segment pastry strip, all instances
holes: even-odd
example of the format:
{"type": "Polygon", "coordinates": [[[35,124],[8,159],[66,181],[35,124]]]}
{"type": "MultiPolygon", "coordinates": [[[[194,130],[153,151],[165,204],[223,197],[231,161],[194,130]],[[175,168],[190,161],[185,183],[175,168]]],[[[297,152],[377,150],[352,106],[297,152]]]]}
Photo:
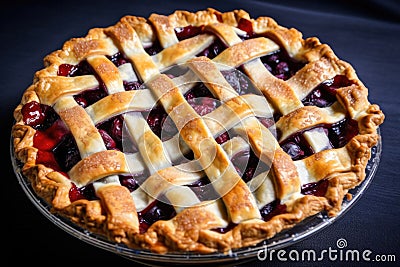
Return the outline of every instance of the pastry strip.
{"type": "Polygon", "coordinates": [[[35,85],[35,90],[42,104],[53,106],[60,97],[65,96],[78,94],[84,91],[97,88],[99,84],[97,80],[94,76],[90,75],[83,75],[85,76],[69,77],[58,76],[52,77],[44,77],[35,85]]]}
{"type": "Polygon", "coordinates": [[[227,155],[215,141],[202,119],[198,116],[182,96],[179,90],[169,78],[163,74],[148,82],[148,85],[159,98],[160,96],[160,101],[177,126],[184,140],[192,150],[195,156],[199,161],[211,182],[213,183],[215,189],[221,196],[227,207],[229,215],[234,223],[253,218],[261,218],[253,196],[241,178],[235,170],[227,155]],[[241,198],[240,205],[237,198],[241,198]]]}
{"type": "Polygon", "coordinates": [[[161,15],[153,13],[149,18],[149,20],[152,24],[154,28],[157,35],[159,41],[161,45],[164,49],[173,45],[179,42],[178,38],[177,38],[175,33],[174,26],[169,20],[169,16],[161,15]]]}
{"type": "Polygon", "coordinates": [[[104,32],[109,35],[124,53],[131,61],[135,70],[142,81],[146,81],[160,72],[150,56],[146,52],[143,47],[137,34],[133,28],[125,21],[121,21],[104,32]]]}
{"type": "Polygon", "coordinates": [[[87,58],[88,63],[89,63],[95,72],[105,84],[106,87],[109,94],[112,94],[116,92],[120,92],[124,90],[123,82],[119,71],[117,67],[109,60],[104,56],[92,56],[87,58]]]}

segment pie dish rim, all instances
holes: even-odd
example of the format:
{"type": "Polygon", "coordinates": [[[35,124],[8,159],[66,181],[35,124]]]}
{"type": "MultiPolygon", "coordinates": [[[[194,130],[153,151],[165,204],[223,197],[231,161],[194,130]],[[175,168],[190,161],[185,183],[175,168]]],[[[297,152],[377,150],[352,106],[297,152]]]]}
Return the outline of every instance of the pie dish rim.
{"type": "Polygon", "coordinates": [[[55,225],[72,236],[97,248],[105,250],[132,261],[142,263],[150,263],[154,266],[173,260],[174,263],[181,264],[190,263],[188,264],[224,263],[244,261],[253,259],[259,255],[260,251],[267,249],[279,250],[292,245],[312,236],[328,227],[344,216],[360,199],[372,182],[375,176],[381,160],[382,148],[382,138],[380,126],[376,130],[379,137],[376,145],[371,148],[371,157],[366,166],[366,175],[364,180],[358,186],[348,191],[353,195],[351,199],[344,199],[341,210],[335,216],[330,217],[323,211],[305,219],[291,228],[282,231],[278,233],[272,238],[263,241],[254,246],[240,248],[227,252],[219,252],[204,254],[187,251],[169,252],[162,254],[145,249],[141,249],[131,248],[121,243],[116,243],[101,235],[93,233],[77,225],[60,215],[50,211],[51,207],[47,202],[36,194],[30,185],[29,179],[23,175],[15,154],[12,136],[10,139],[10,154],[14,172],[22,189],[32,203],[40,212],[45,217],[55,225]],[[298,232],[299,228],[303,230],[298,232]]]}

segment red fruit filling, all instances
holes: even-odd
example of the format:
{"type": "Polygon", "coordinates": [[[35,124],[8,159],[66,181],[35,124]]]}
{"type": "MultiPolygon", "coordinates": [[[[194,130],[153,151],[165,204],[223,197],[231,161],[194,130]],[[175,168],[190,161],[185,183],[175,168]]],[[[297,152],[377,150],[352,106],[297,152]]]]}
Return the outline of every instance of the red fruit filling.
{"type": "Polygon", "coordinates": [[[215,140],[218,144],[222,144],[229,140],[230,140],[231,137],[228,132],[225,132],[219,135],[219,136],[215,138],[215,140]]]}
{"type": "Polygon", "coordinates": [[[216,39],[210,46],[198,54],[197,56],[204,56],[209,58],[212,59],[215,57],[227,48],[223,42],[219,39],[216,39]]]}
{"type": "Polygon", "coordinates": [[[319,125],[301,132],[298,132],[290,136],[281,142],[280,141],[280,145],[285,152],[290,155],[293,160],[299,160],[309,156],[315,153],[313,149],[306,140],[303,135],[306,131],[319,127],[322,127],[327,134],[330,141],[331,146],[334,148],[338,148],[342,147],[348,143],[352,138],[358,134],[358,122],[351,119],[346,118],[336,123],[328,125],[319,125]]]}
{"type": "MultiPolygon", "coordinates": [[[[193,37],[200,34],[204,33],[204,27],[202,26],[194,26],[190,25],[188,26],[175,28],[175,32],[177,37],[179,41],[193,37]]],[[[205,56],[211,59],[215,57],[228,47],[224,44],[218,37],[211,45],[197,55],[198,56],[205,56]]]]}
{"type": "Polygon", "coordinates": [[[37,130],[44,130],[50,127],[59,117],[51,107],[46,105],[41,104],[35,101],[31,101],[22,106],[21,112],[23,117],[23,121],[25,124],[30,126],[37,130]]]}
{"type": "Polygon", "coordinates": [[[38,151],[36,157],[36,164],[42,164],[47,167],[50,168],[54,169],[56,171],[61,171],[61,169],[56,160],[53,153],[51,151],[39,150],[38,151]]]}
{"type": "Polygon", "coordinates": [[[210,185],[210,181],[208,177],[204,177],[193,183],[186,185],[186,186],[190,187],[193,192],[197,195],[200,201],[214,200],[219,198],[218,194],[214,189],[212,185],[210,185]]]}
{"type": "Polygon", "coordinates": [[[93,184],[89,184],[89,185],[78,188],[75,184],[72,184],[72,186],[69,192],[69,196],[72,203],[73,202],[82,199],[93,200],[98,199],[95,193],[95,188],[94,190],[93,184]]]}
{"type": "Polygon", "coordinates": [[[66,64],[61,64],[59,67],[57,75],[59,76],[72,77],[80,76],[85,75],[92,75],[95,73],[89,63],[85,60],[80,62],[80,63],[76,65],[66,64]]]}
{"type": "Polygon", "coordinates": [[[242,151],[233,156],[231,160],[236,170],[241,177],[246,182],[250,181],[251,179],[259,174],[268,170],[269,170],[269,167],[256,156],[252,150],[248,151],[242,151]]]}
{"type": "Polygon", "coordinates": [[[247,37],[251,37],[251,36],[255,35],[253,31],[252,22],[246,19],[242,18],[241,18],[238,23],[238,28],[241,30],[246,32],[247,33],[247,37]]]}
{"type": "MultiPolygon", "coordinates": [[[[120,115],[117,116],[112,118],[108,120],[97,125],[95,126],[98,128],[108,150],[109,149],[116,149],[121,151],[123,150],[122,143],[122,135],[123,121],[123,117],[120,115]]],[[[133,147],[133,149],[137,151],[137,147],[133,147]]]]}
{"type": "Polygon", "coordinates": [[[34,146],[40,150],[49,151],[53,150],[63,139],[66,134],[69,133],[69,130],[65,125],[62,120],[58,119],[53,123],[50,127],[43,131],[39,130],[37,130],[34,136],[33,142],[34,146]]]}
{"type": "Polygon", "coordinates": [[[286,51],[280,50],[260,58],[266,68],[276,77],[283,80],[286,80],[293,76],[298,70],[302,68],[305,64],[301,62],[295,60],[288,55],[286,51]]]}
{"type": "Polygon", "coordinates": [[[324,179],[317,182],[311,183],[310,183],[303,185],[301,189],[301,193],[307,195],[312,195],[321,197],[325,195],[327,191],[328,185],[329,187],[329,181],[326,179],[324,179]]]}
{"type": "MultiPolygon", "coordinates": [[[[277,199],[263,206],[260,210],[261,217],[264,221],[268,221],[277,215],[286,213],[286,205],[281,203],[280,199],[277,199]]],[[[323,180],[313,183],[309,183],[302,186],[301,193],[306,195],[323,196],[326,194],[329,183],[329,180],[323,180]]],[[[220,228],[211,229],[220,233],[225,233],[232,229],[237,224],[231,223],[226,227],[220,228]]]]}
{"type": "Polygon", "coordinates": [[[107,56],[108,59],[113,62],[115,66],[120,67],[118,66],[122,65],[126,63],[129,63],[129,60],[125,57],[124,56],[122,53],[119,52],[111,56],[107,56]]]}
{"type": "Polygon", "coordinates": [[[82,106],[84,108],[93,104],[108,95],[105,88],[104,84],[101,84],[101,86],[97,88],[91,90],[87,90],[81,93],[74,96],[74,98],[78,104],[82,106]]]}
{"type": "Polygon", "coordinates": [[[250,94],[250,93],[259,95],[261,94],[259,90],[255,88],[247,76],[240,71],[238,70],[231,70],[227,71],[221,71],[222,74],[226,80],[239,95],[250,94]]]}
{"type": "Polygon", "coordinates": [[[146,232],[149,227],[155,222],[159,220],[168,220],[172,218],[176,215],[175,209],[171,205],[161,201],[157,200],[155,200],[148,206],[143,210],[140,212],[138,212],[140,233],[142,233],[146,232]]]}
{"type": "Polygon", "coordinates": [[[261,208],[260,212],[263,219],[263,220],[268,221],[273,217],[277,215],[282,214],[286,212],[286,205],[279,202],[281,201],[277,199],[272,202],[267,204],[262,208],[261,208]]]}
{"type": "Polygon", "coordinates": [[[81,160],[81,157],[77,146],[75,140],[72,135],[73,134],[66,134],[62,140],[52,151],[57,161],[61,168],[64,172],[67,172],[75,165],[81,160]]]}
{"type": "Polygon", "coordinates": [[[349,80],[346,76],[342,75],[338,75],[333,78],[325,81],[318,86],[312,91],[303,99],[302,98],[302,103],[306,106],[310,106],[310,105],[319,107],[324,108],[322,107],[327,107],[333,104],[336,100],[336,89],[343,87],[349,86],[353,84],[353,82],[349,80]]]}
{"type": "Polygon", "coordinates": [[[151,56],[155,55],[162,51],[163,49],[161,45],[157,39],[155,42],[153,42],[152,46],[145,48],[145,51],[151,56]]]}
{"type": "Polygon", "coordinates": [[[132,175],[120,175],[119,178],[120,184],[128,188],[129,191],[132,192],[138,188],[139,186],[138,180],[142,180],[142,181],[147,177],[149,176],[147,172],[143,173],[140,173],[132,175]]]}
{"type": "Polygon", "coordinates": [[[175,31],[175,33],[179,41],[193,37],[194,37],[204,32],[204,27],[202,26],[195,26],[189,25],[185,27],[178,27],[174,29],[175,31]]]}

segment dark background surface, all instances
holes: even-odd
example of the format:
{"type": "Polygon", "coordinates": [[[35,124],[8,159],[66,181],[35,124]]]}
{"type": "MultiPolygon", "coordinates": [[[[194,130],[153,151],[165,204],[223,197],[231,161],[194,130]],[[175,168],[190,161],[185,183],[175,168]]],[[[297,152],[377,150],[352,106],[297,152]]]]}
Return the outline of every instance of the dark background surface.
{"type": "MultiPolygon", "coordinates": [[[[330,247],[336,248],[337,239],[344,238],[348,244],[347,248],[362,251],[368,249],[372,251],[371,258],[376,254],[395,255],[398,266],[400,261],[400,219],[399,134],[400,114],[399,110],[400,16],[400,5],[398,1],[279,1],[173,1],[69,1],[16,1],[3,4],[0,11],[1,39],[0,45],[1,51],[1,126],[2,138],[1,147],[4,170],[2,177],[2,239],[6,249],[2,251],[2,259],[16,265],[25,262],[42,266],[68,265],[73,266],[91,266],[111,264],[115,266],[138,266],[139,264],[88,244],[66,233],[43,216],[29,200],[18,183],[11,165],[9,144],[13,110],[18,104],[23,92],[31,83],[35,71],[43,67],[42,58],[58,48],[69,38],[84,36],[90,28],[111,26],[121,17],[128,14],[147,17],[152,13],[169,14],[178,9],[193,11],[212,7],[221,11],[227,11],[243,8],[254,18],[261,16],[271,16],[282,26],[298,28],[305,37],[317,36],[322,42],[330,45],[339,57],[351,63],[355,68],[359,77],[369,89],[369,101],[380,105],[386,116],[385,122],[381,127],[383,150],[380,164],[372,183],[358,202],[332,225],[285,249],[298,251],[311,250],[319,252],[330,247]]],[[[273,261],[255,261],[240,266],[289,266],[354,265],[367,263],[362,261],[358,262],[331,261],[326,257],[324,262],[281,262],[275,256],[273,261]]],[[[366,264],[375,267],[378,262],[366,264]]]]}

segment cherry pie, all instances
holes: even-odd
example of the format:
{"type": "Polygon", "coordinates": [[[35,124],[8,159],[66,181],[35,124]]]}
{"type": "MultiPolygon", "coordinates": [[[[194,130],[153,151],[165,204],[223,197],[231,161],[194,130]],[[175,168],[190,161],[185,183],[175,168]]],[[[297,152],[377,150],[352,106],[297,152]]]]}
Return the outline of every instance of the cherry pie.
{"type": "Polygon", "coordinates": [[[322,212],[334,217],[341,209],[343,198],[352,196],[347,192],[361,183],[365,177],[365,169],[373,146],[377,144],[379,136],[377,131],[385,116],[378,106],[368,102],[368,90],[358,78],[352,66],[335,55],[331,48],[314,37],[304,39],[298,30],[281,26],[269,17],[252,18],[243,10],[222,13],[212,8],[196,12],[177,11],[169,15],[152,14],[148,19],[126,15],[111,27],[90,29],[86,37],[69,39],[60,49],[44,57],[45,68],[36,72],[32,85],[24,92],[21,102],[15,109],[12,136],[15,155],[22,165],[22,172],[29,180],[35,193],[51,205],[51,211],[92,232],[132,248],[146,249],[159,253],[186,251],[201,253],[223,252],[256,244],[294,226],[306,218],[322,212]]]}

